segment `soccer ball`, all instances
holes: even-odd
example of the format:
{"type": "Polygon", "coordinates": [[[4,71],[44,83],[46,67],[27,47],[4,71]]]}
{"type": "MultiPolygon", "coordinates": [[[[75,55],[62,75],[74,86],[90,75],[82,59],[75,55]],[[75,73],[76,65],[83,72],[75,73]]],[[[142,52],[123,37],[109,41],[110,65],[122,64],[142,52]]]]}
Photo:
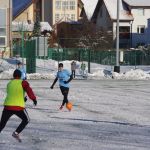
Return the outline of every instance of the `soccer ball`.
{"type": "Polygon", "coordinates": [[[70,102],[69,101],[66,105],[66,107],[70,112],[72,108],[72,103],[70,102]]]}

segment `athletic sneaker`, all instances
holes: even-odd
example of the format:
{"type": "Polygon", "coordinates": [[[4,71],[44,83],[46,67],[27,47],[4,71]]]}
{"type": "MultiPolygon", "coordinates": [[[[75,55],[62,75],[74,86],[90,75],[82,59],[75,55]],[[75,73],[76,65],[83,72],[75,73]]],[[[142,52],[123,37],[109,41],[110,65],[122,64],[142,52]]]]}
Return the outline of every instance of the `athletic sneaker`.
{"type": "Polygon", "coordinates": [[[17,132],[13,132],[12,136],[17,140],[19,141],[17,142],[22,142],[22,140],[20,138],[18,133],[17,132]]]}
{"type": "Polygon", "coordinates": [[[61,107],[58,109],[60,110],[64,109],[63,108],[62,104],[61,107]]]}

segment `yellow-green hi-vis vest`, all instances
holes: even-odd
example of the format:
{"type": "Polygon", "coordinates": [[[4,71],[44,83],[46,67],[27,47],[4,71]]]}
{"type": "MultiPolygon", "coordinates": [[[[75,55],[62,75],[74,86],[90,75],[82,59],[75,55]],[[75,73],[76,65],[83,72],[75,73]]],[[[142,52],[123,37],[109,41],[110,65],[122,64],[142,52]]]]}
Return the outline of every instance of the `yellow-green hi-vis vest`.
{"type": "Polygon", "coordinates": [[[25,108],[23,107],[25,107],[24,96],[25,94],[23,93],[25,93],[22,86],[22,80],[18,79],[13,79],[15,80],[11,80],[7,85],[7,95],[5,99],[4,106],[17,106],[25,108]]]}

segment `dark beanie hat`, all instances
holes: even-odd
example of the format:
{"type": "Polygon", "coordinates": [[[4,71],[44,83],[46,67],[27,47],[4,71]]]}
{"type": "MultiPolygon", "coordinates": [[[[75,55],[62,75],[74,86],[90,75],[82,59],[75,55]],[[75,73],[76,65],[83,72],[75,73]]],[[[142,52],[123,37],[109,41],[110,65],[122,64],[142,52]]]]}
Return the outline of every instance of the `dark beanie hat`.
{"type": "Polygon", "coordinates": [[[63,67],[63,63],[59,63],[59,67],[63,67]]]}
{"type": "Polygon", "coordinates": [[[17,77],[21,78],[21,71],[17,69],[16,69],[13,74],[14,79],[15,78],[17,77]]]}

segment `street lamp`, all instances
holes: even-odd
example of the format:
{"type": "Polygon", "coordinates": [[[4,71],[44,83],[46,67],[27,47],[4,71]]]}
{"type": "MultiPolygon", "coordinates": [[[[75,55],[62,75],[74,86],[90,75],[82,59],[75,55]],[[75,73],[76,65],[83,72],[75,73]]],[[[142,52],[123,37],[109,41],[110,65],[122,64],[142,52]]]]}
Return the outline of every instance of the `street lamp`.
{"type": "Polygon", "coordinates": [[[119,59],[119,20],[120,6],[120,0],[117,0],[117,26],[116,39],[116,66],[114,66],[114,72],[118,72],[119,73],[120,72],[119,59]]]}

